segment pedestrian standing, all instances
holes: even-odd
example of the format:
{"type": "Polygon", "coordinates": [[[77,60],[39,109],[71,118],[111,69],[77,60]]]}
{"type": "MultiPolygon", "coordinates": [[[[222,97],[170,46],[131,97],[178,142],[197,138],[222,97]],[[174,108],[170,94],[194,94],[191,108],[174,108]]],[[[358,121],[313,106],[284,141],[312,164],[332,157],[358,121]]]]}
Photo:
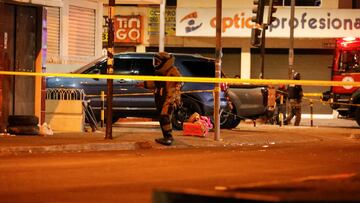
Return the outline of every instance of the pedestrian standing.
{"type": "MultiPolygon", "coordinates": [[[[301,119],[301,104],[303,96],[303,92],[302,87],[303,86],[299,85],[290,84],[288,87],[288,95],[290,106],[290,111],[285,123],[286,125],[291,123],[290,122],[295,115],[295,118],[296,116],[294,125],[297,126],[299,126],[301,119]]],[[[300,73],[296,72],[295,72],[293,76],[293,79],[296,80],[300,80],[300,73]]]]}
{"type": "MultiPolygon", "coordinates": [[[[181,101],[181,97],[180,93],[181,87],[182,82],[164,81],[144,81],[144,88],[153,89],[155,94],[155,101],[157,110],[159,114],[159,120],[163,136],[163,138],[158,138],[154,140],[160,144],[167,145],[172,145],[173,141],[171,119],[173,111],[176,105],[180,105],[181,101]]],[[[166,52],[162,52],[155,54],[153,61],[154,68],[154,72],[155,76],[168,76],[181,77],[181,75],[177,68],[173,65],[175,60],[174,56],[166,52]]]]}

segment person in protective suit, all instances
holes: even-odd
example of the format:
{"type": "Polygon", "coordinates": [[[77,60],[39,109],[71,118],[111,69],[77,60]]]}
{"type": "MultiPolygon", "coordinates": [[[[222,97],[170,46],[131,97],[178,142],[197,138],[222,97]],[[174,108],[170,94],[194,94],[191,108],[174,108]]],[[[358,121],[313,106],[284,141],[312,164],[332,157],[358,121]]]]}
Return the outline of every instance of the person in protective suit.
{"type": "MultiPolygon", "coordinates": [[[[303,96],[303,92],[302,87],[303,86],[299,85],[290,84],[288,87],[288,97],[290,105],[290,112],[288,116],[285,121],[285,124],[289,124],[293,117],[296,116],[294,125],[297,126],[299,126],[301,118],[301,104],[303,96]]],[[[295,74],[294,72],[293,79],[296,80],[300,80],[300,73],[296,72],[295,74]]]]}
{"type": "MultiPolygon", "coordinates": [[[[156,107],[159,113],[159,120],[163,136],[163,138],[158,138],[154,140],[160,144],[167,145],[171,145],[173,141],[171,119],[173,111],[176,105],[181,105],[181,97],[180,93],[181,87],[182,82],[162,81],[144,81],[144,88],[150,89],[154,89],[156,107]]],[[[153,61],[154,68],[154,72],[155,76],[168,76],[181,77],[181,75],[177,68],[174,65],[175,57],[171,55],[166,52],[162,52],[155,54],[153,61]]]]}

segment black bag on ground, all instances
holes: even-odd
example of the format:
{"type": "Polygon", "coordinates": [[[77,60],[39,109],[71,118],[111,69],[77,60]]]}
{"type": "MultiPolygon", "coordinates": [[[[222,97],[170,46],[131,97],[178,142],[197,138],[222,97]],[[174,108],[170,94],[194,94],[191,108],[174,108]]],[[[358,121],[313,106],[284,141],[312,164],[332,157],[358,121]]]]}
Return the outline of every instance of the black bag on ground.
{"type": "Polygon", "coordinates": [[[37,126],[39,122],[39,118],[33,115],[10,115],[8,118],[8,122],[9,126],[37,126]]]}
{"type": "Polygon", "coordinates": [[[7,132],[11,134],[20,135],[38,135],[39,133],[39,127],[37,126],[8,126],[7,128],[7,132]]]}
{"type": "Polygon", "coordinates": [[[8,117],[8,121],[7,132],[11,134],[20,135],[38,135],[39,133],[39,127],[38,125],[39,121],[38,117],[37,117],[33,115],[11,115],[8,117]]]}

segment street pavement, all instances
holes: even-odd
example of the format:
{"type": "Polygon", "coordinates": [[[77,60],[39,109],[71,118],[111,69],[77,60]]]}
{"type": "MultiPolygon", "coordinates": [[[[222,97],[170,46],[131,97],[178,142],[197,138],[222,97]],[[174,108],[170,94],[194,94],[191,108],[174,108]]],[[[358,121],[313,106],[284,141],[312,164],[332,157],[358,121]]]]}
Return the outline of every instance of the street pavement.
{"type": "Polygon", "coordinates": [[[161,131],[158,122],[144,122],[127,120],[116,123],[113,128],[113,139],[104,139],[105,129],[100,129],[95,132],[56,132],[52,135],[42,136],[0,135],[0,155],[27,153],[75,152],[124,150],[165,149],[211,147],[261,147],[265,148],[282,144],[291,144],[309,142],[320,142],[329,139],[338,139],[344,141],[360,141],[360,130],[355,121],[332,118],[322,119],[314,119],[312,127],[309,118],[304,117],[301,122],[300,126],[281,126],[265,124],[259,121],[253,122],[249,120],[243,121],[235,128],[230,130],[222,129],[218,138],[215,139],[215,134],[211,130],[206,137],[185,136],[182,131],[175,131],[174,136],[175,140],[173,146],[164,146],[154,142],[155,138],[161,137],[161,131]]]}

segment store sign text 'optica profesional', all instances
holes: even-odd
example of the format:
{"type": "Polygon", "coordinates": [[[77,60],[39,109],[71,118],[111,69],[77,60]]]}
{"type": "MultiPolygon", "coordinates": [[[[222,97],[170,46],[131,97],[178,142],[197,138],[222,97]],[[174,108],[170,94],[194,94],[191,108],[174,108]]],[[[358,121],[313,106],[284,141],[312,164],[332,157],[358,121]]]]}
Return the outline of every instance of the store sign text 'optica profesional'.
{"type": "MultiPolygon", "coordinates": [[[[295,28],[295,37],[312,38],[330,38],[347,36],[360,37],[360,9],[327,9],[309,8],[307,9],[296,9],[294,22],[295,28]]],[[[211,8],[177,8],[176,33],[177,36],[215,36],[216,20],[215,13],[215,9],[211,8]]],[[[223,9],[222,16],[222,35],[225,37],[250,37],[251,33],[251,29],[255,26],[251,19],[254,14],[250,10],[244,9],[223,9]]],[[[290,9],[286,8],[281,8],[273,15],[277,18],[269,28],[267,34],[270,37],[288,37],[290,32],[290,9]]],[[[263,18],[267,17],[266,12],[263,18]]]]}

